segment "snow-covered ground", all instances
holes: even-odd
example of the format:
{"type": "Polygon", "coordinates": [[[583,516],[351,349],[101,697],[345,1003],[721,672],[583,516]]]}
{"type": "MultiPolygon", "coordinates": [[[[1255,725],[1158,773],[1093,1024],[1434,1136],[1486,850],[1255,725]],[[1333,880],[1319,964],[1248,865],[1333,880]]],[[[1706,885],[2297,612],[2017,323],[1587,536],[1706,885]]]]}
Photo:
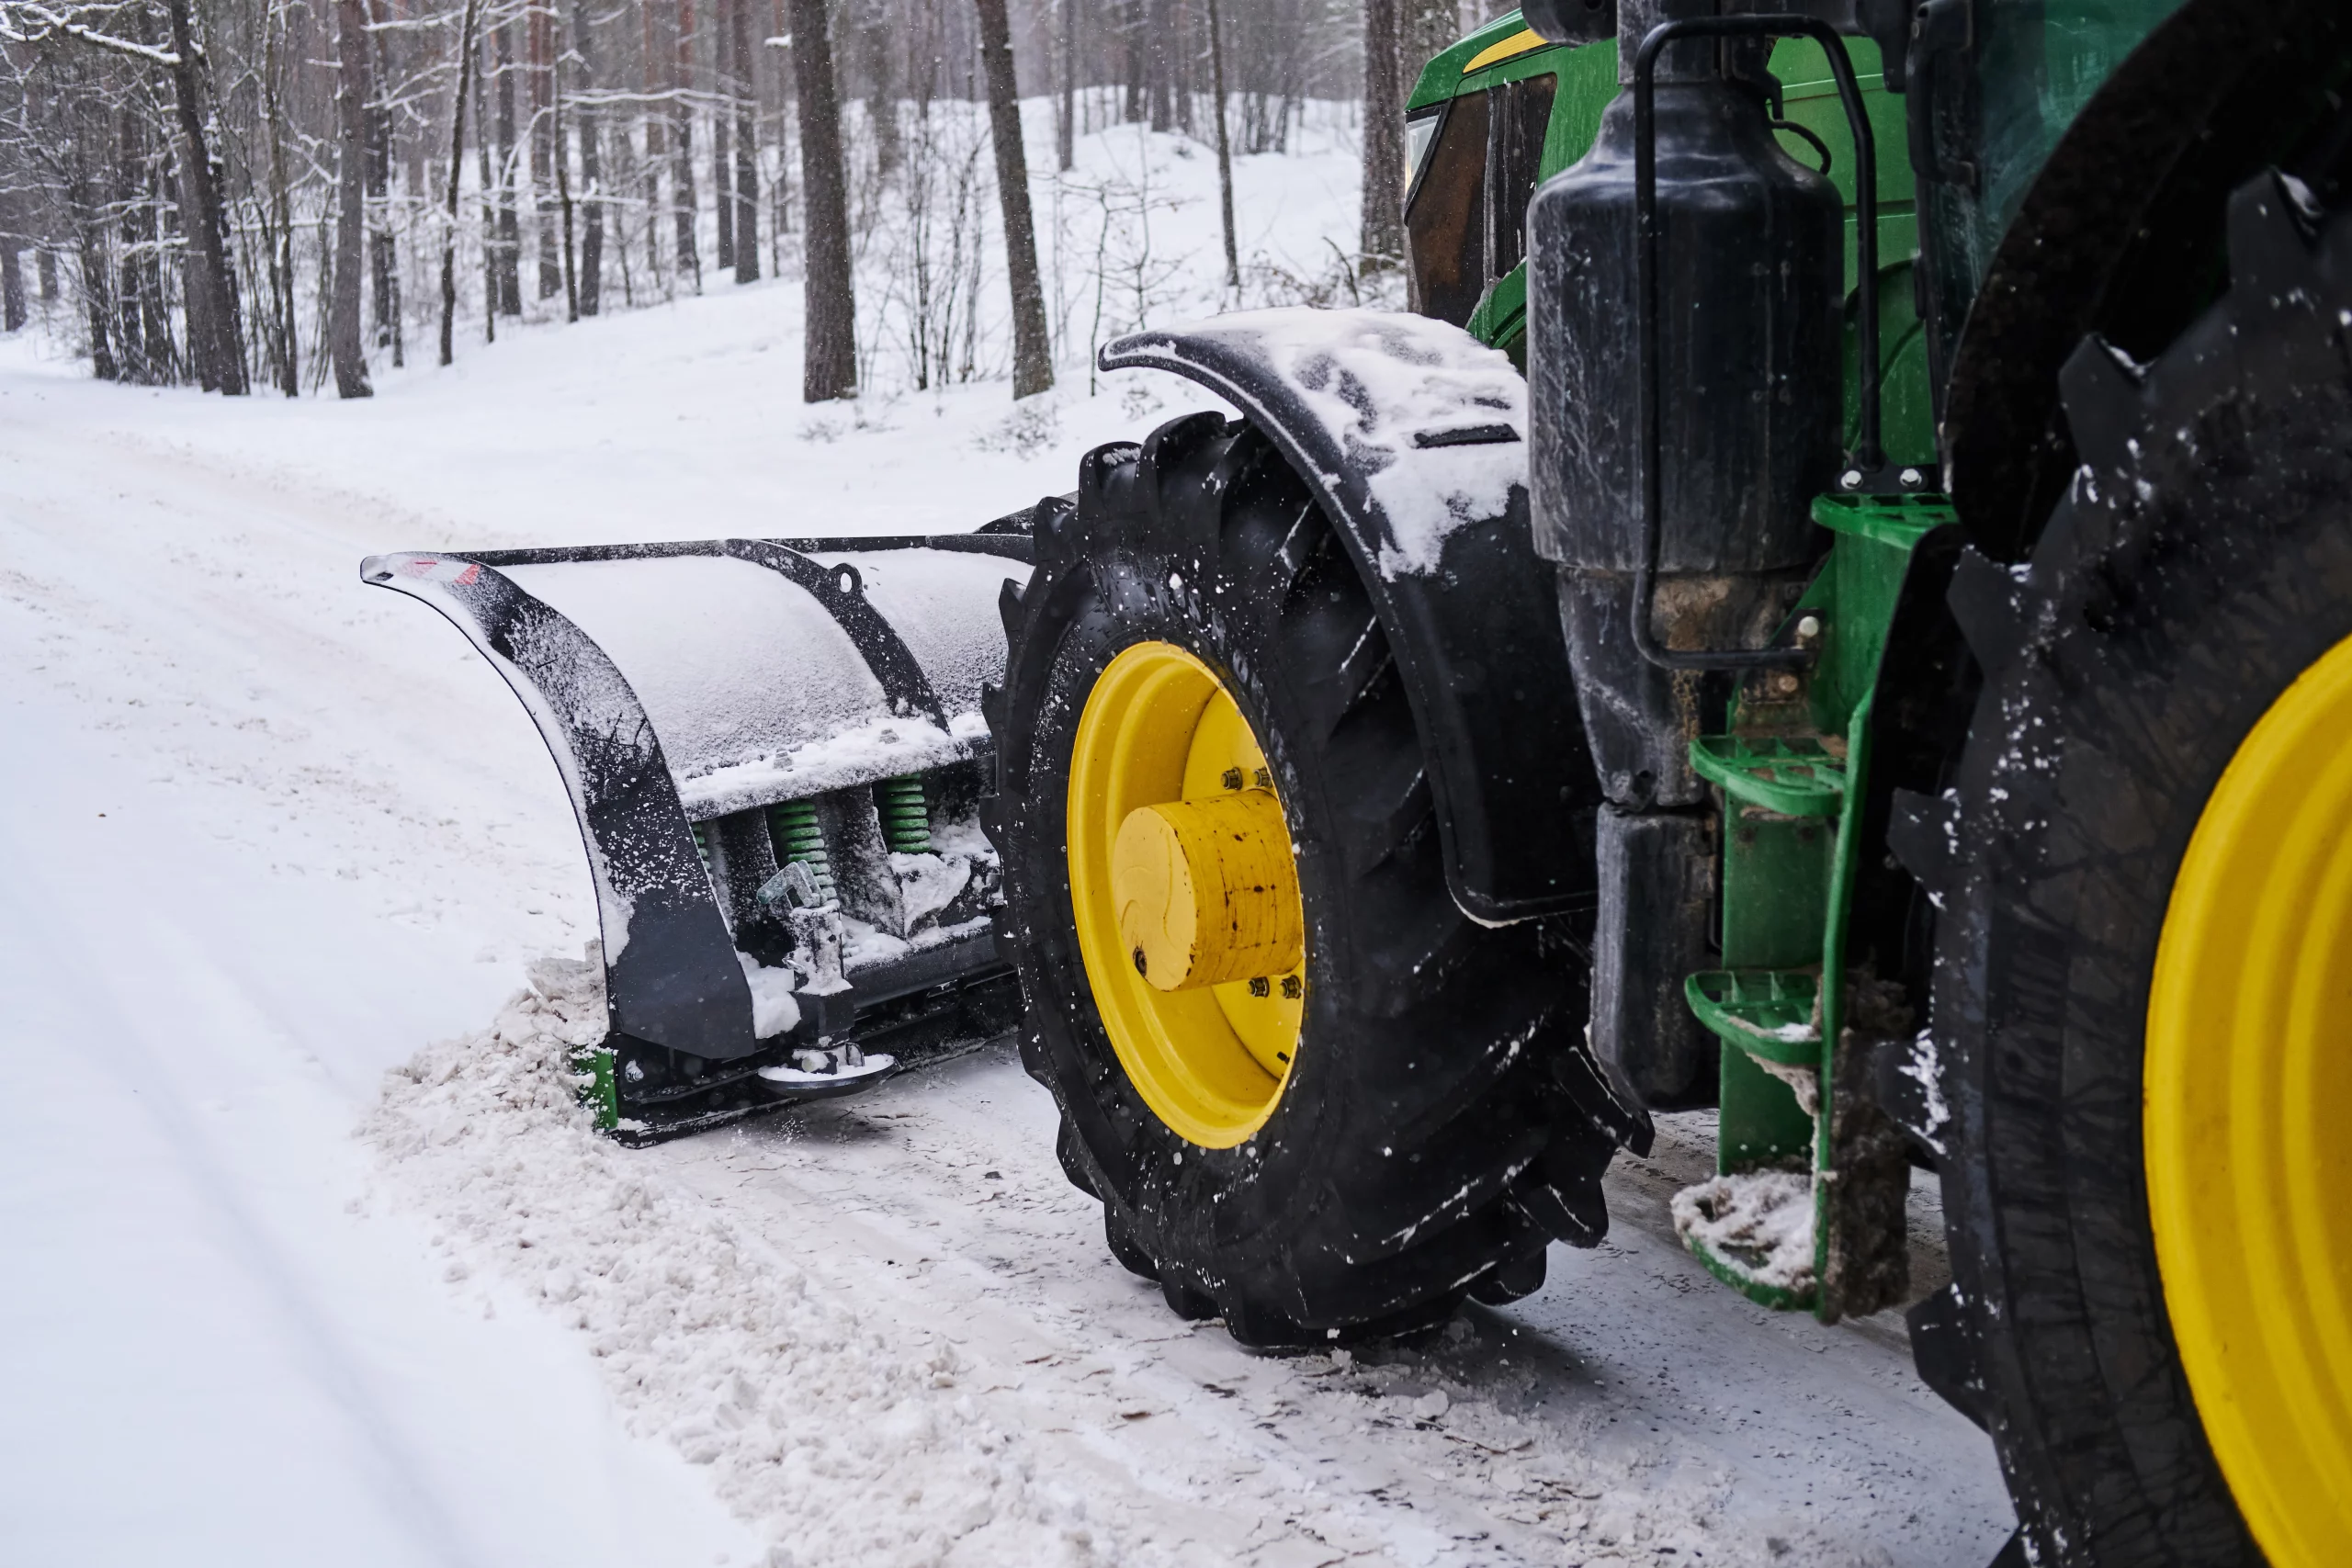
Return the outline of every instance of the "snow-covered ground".
{"type": "Polygon", "coordinates": [[[566,1023],[543,1002],[512,1005],[529,964],[594,935],[592,895],[560,784],[511,695],[435,617],[356,581],[368,551],[761,533],[899,533],[969,525],[1069,485],[1081,450],[1204,402],[1173,383],[1070,374],[1046,412],[1015,415],[1000,383],[810,411],[798,402],[797,288],[770,284],[468,349],[454,370],[383,374],[372,402],[224,400],[98,385],[29,337],[0,344],[0,976],[13,1118],[0,1154],[0,1559],[11,1564],[838,1564],[1853,1563],[1981,1568],[2007,1529],[2007,1509],[1984,1438],[1916,1383],[1893,1315],[1831,1329],[1764,1313],[1713,1284],[1673,1243],[1666,1195],[1706,1167],[1704,1125],[1671,1126],[1657,1158],[1611,1174],[1616,1235],[1596,1254],[1555,1249],[1547,1289],[1507,1310],[1473,1309],[1427,1354],[1263,1359],[1173,1316],[1102,1249],[1098,1212],[1055,1168],[1049,1105],[1001,1045],[903,1078],[865,1098],[635,1154],[589,1137],[545,1065],[566,1023]]]}

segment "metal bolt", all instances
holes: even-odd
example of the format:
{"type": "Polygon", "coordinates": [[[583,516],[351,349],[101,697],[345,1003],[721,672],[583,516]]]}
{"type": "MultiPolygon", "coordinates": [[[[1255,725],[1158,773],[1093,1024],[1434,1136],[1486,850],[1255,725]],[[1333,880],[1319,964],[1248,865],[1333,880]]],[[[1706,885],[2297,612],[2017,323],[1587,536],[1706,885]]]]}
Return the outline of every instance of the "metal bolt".
{"type": "Polygon", "coordinates": [[[1137,973],[1148,976],[1148,970],[1146,951],[1139,945],[1132,949],[1132,961],[1137,973]]]}
{"type": "Polygon", "coordinates": [[[1792,673],[1782,672],[1773,677],[1772,687],[1775,692],[1783,696],[1794,695],[1798,691],[1801,683],[1798,677],[1792,673]]]}
{"type": "Polygon", "coordinates": [[[1819,637],[1822,630],[1822,624],[1816,615],[1807,615],[1799,621],[1796,630],[1796,635],[1800,641],[1810,641],[1819,637]]]}
{"type": "Polygon", "coordinates": [[[1905,468],[1901,472],[1899,478],[1903,487],[1914,489],[1920,487],[1924,482],[1924,476],[1919,468],[1905,468]]]}
{"type": "Polygon", "coordinates": [[[1841,489],[1849,491],[1858,490],[1863,482],[1863,476],[1859,469],[1850,469],[1840,475],[1839,483],[1841,489]]]}
{"type": "Polygon", "coordinates": [[[1240,768],[1231,767],[1224,771],[1220,781],[1223,787],[1228,790],[1240,790],[1243,786],[1243,777],[1240,768]]]}
{"type": "Polygon", "coordinates": [[[1251,977],[1249,983],[1249,994],[1254,998],[1264,998],[1270,996],[1271,987],[1269,977],[1251,977]]]}

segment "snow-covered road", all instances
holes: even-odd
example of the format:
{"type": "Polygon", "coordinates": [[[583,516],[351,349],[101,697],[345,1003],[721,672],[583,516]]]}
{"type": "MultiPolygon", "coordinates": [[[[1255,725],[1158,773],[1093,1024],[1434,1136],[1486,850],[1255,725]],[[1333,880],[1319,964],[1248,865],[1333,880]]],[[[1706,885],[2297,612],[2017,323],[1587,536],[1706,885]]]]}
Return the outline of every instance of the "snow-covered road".
{"type": "Polygon", "coordinates": [[[1596,1254],[1555,1249],[1548,1287],[1509,1310],[1473,1310],[1427,1355],[1261,1359],[1173,1317],[1101,1247],[1099,1211],[1055,1168],[1046,1101],[1001,1046],[903,1078],[864,1099],[636,1154],[589,1138],[531,1066],[550,1019],[510,1012],[496,1034],[419,1052],[489,1026],[537,953],[576,953],[594,927],[585,873],[555,773],[500,682],[436,619],[356,581],[368,550],[789,529],[712,508],[732,474],[777,508],[852,494],[889,532],[923,514],[967,525],[1065,484],[1077,450],[1134,426],[1116,395],[1064,405],[1061,439],[1024,458],[989,439],[1006,415],[1001,387],[978,387],[812,440],[761,432],[759,355],[695,355],[763,310],[789,333],[790,294],[768,288],[517,340],[456,376],[390,378],[372,406],[207,400],[96,386],[13,344],[0,351],[0,985],[14,1116],[0,1155],[0,1230],[12,1244],[0,1324],[0,1552],[11,1564],[201,1563],[1232,1563],[1849,1562],[1982,1568],[2008,1528],[1988,1444],[1913,1380],[1893,1316],[1834,1329],[1772,1316],[1714,1286],[1670,1241],[1663,1195],[1705,1162],[1703,1126],[1673,1126],[1655,1164],[1611,1175],[1615,1235],[1596,1254]],[[643,417],[690,395],[719,412],[703,423],[643,417]]]}

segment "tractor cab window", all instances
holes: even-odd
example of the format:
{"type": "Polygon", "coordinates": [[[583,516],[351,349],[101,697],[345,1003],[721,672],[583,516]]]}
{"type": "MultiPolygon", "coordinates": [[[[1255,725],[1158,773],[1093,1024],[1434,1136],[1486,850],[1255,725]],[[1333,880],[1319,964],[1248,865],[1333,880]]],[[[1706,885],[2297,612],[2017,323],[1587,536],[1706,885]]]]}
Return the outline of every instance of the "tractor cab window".
{"type": "Polygon", "coordinates": [[[1424,314],[1459,325],[1466,323],[1486,287],[1484,175],[1488,126],[1487,94],[1476,93],[1454,99],[1442,110],[1435,139],[1409,191],[1407,217],[1408,242],[1416,309],[1424,314]]]}
{"type": "Polygon", "coordinates": [[[1407,226],[1414,308],[1421,313],[1464,326],[1492,283],[1510,271],[1524,256],[1525,211],[1538,178],[1557,79],[1546,74],[1464,95],[1433,114],[1408,122],[1409,166],[1413,173],[1408,198],[1407,226]]]}

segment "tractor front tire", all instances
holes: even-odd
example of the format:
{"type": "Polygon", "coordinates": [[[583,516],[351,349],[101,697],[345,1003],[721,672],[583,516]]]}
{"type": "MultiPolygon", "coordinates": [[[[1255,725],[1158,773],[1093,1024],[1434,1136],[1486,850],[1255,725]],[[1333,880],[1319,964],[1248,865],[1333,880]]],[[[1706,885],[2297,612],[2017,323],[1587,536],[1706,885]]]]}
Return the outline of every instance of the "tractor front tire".
{"type": "Polygon", "coordinates": [[[1415,719],[1363,581],[1312,495],[1262,433],[1202,413],[1165,424],[1143,444],[1100,448],[1083,463],[1076,507],[1040,507],[1032,582],[1002,601],[1010,646],[1005,687],[986,701],[999,759],[999,791],[983,814],[1006,867],[1003,936],[1027,998],[1023,1060],[1060,1107],[1062,1160],[1074,1184],[1102,1201],[1110,1247],[1126,1268],[1157,1279],[1171,1308],[1189,1318],[1218,1316],[1245,1345],[1288,1348],[1415,1333],[1444,1320],[1467,1294],[1501,1303],[1539,1286],[1548,1242],[1596,1245],[1607,1225],[1598,1181],[1614,1144],[1561,1085],[1559,1057],[1582,1049],[1587,963],[1581,942],[1556,922],[1487,929],[1464,918],[1448,894],[1415,719]],[[1216,1134],[1187,1135],[1137,1083],[1113,1038],[1123,1003],[1102,1004],[1087,970],[1081,832],[1072,786],[1089,707],[1123,654],[1213,678],[1255,738],[1295,859],[1305,944],[1295,1039],[1257,1115],[1216,1134]]]}

